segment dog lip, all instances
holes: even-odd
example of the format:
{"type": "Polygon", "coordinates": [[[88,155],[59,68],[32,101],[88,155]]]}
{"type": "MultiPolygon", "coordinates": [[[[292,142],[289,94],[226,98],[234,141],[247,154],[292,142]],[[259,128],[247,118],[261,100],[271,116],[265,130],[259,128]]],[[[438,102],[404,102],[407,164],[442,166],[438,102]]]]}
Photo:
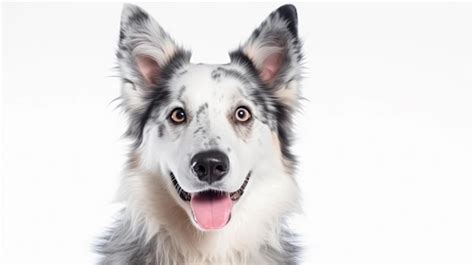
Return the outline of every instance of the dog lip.
{"type": "Polygon", "coordinates": [[[180,185],[178,183],[176,178],[172,172],[170,172],[170,177],[173,185],[178,193],[178,194],[182,200],[186,201],[190,201],[191,199],[191,194],[182,189],[180,185]]]}
{"type": "Polygon", "coordinates": [[[247,175],[242,185],[237,191],[230,193],[230,198],[231,196],[232,201],[237,201],[243,194],[247,185],[251,175],[251,170],[247,175]]]}
{"type": "MultiPolygon", "coordinates": [[[[238,201],[243,194],[249,181],[252,172],[250,171],[247,175],[243,183],[239,189],[233,192],[229,192],[218,190],[214,190],[210,189],[197,192],[195,194],[199,193],[210,192],[217,192],[228,193],[232,201],[236,202],[237,201],[238,201]]],[[[192,194],[188,192],[185,191],[179,184],[173,172],[170,172],[170,176],[172,183],[181,199],[188,202],[191,200],[192,194]]]]}

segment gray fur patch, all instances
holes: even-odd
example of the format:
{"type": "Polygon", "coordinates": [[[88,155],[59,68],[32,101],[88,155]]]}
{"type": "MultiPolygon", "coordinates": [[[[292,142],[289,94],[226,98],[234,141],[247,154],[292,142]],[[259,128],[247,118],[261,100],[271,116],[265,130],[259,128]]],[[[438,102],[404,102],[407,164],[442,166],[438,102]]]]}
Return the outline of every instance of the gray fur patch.
{"type": "Polygon", "coordinates": [[[296,244],[296,236],[285,228],[281,232],[280,239],[280,243],[282,247],[283,251],[280,251],[272,247],[265,245],[261,247],[262,254],[266,255],[268,260],[272,261],[271,265],[272,264],[289,265],[296,265],[300,263],[299,259],[299,255],[301,251],[301,247],[296,244]]]}
{"type": "Polygon", "coordinates": [[[216,139],[214,138],[213,138],[209,140],[209,146],[213,147],[218,146],[218,143],[216,139]]]}
{"type": "Polygon", "coordinates": [[[156,239],[152,238],[150,241],[146,242],[144,238],[140,235],[131,233],[132,229],[131,224],[127,218],[117,221],[112,229],[104,236],[96,247],[98,252],[104,256],[98,264],[103,265],[132,265],[155,264],[160,264],[158,259],[156,243],[156,239]]]}
{"type": "Polygon", "coordinates": [[[227,69],[223,67],[218,67],[212,71],[211,74],[211,78],[217,81],[220,81],[221,76],[227,77],[234,78],[246,84],[250,83],[249,79],[245,76],[245,74],[233,69],[227,69]]]}
{"type": "Polygon", "coordinates": [[[198,109],[196,113],[196,116],[200,116],[198,115],[202,114],[203,111],[207,110],[208,106],[208,104],[206,103],[202,105],[198,108],[198,109]]]}
{"type": "Polygon", "coordinates": [[[186,69],[183,70],[177,73],[178,78],[179,77],[187,73],[189,71],[186,69]]]}
{"type": "Polygon", "coordinates": [[[216,81],[220,81],[221,75],[221,73],[215,70],[213,72],[212,70],[211,77],[212,79],[216,81]]]}
{"type": "Polygon", "coordinates": [[[205,132],[204,127],[200,126],[202,127],[198,127],[194,132],[194,134],[196,134],[200,132],[201,131],[205,132]]]}
{"type": "Polygon", "coordinates": [[[158,128],[158,135],[160,138],[164,136],[164,132],[165,126],[164,124],[160,124],[158,128]]]}
{"type": "MultiPolygon", "coordinates": [[[[164,244],[172,244],[168,241],[170,234],[165,230],[158,231],[156,235],[147,241],[142,232],[145,227],[133,227],[129,217],[122,211],[118,220],[113,226],[95,247],[97,252],[102,255],[99,265],[152,265],[179,264],[186,264],[183,256],[178,253],[168,253],[169,249],[161,247],[164,244]],[[173,256],[177,257],[180,260],[173,260],[173,256]]],[[[299,256],[301,249],[296,243],[297,239],[295,235],[289,231],[283,223],[280,235],[280,244],[282,247],[282,251],[266,244],[260,246],[258,255],[262,257],[249,257],[249,264],[256,264],[255,259],[259,260],[264,257],[268,264],[283,265],[295,265],[299,263],[299,256]]],[[[207,262],[204,264],[216,264],[211,262],[207,262]]]]}
{"type": "Polygon", "coordinates": [[[186,89],[186,87],[184,84],[180,89],[177,96],[178,100],[181,100],[183,94],[186,89]]]}

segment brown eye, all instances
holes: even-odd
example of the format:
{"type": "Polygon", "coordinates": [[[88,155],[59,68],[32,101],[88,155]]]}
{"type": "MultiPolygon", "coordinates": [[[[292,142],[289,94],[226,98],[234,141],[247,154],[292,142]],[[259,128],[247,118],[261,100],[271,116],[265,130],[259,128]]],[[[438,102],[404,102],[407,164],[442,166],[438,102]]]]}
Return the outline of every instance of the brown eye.
{"type": "Polygon", "coordinates": [[[170,118],[172,122],[176,124],[180,124],[186,121],[186,115],[185,111],[181,108],[175,108],[171,113],[170,118]]]}
{"type": "Polygon", "coordinates": [[[249,110],[245,107],[240,107],[236,109],[235,114],[235,119],[239,122],[243,123],[249,121],[252,116],[249,110]]]}

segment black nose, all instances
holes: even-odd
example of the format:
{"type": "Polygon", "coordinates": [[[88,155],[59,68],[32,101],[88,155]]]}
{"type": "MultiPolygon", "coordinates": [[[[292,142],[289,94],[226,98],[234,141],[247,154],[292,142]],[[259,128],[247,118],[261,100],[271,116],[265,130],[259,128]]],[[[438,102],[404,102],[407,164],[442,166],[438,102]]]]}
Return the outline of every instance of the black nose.
{"type": "Polygon", "coordinates": [[[229,160],[226,154],[216,150],[212,150],[210,151],[202,152],[197,154],[192,158],[191,163],[191,168],[193,173],[197,176],[199,180],[212,184],[212,183],[220,180],[228,173],[229,167],[229,160]]]}

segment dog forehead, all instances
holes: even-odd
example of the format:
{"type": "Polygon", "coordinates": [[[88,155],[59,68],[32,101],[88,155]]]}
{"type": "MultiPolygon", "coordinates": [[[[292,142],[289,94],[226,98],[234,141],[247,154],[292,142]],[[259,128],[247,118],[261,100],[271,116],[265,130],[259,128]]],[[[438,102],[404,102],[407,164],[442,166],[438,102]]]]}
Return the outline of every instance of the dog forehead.
{"type": "Polygon", "coordinates": [[[228,101],[228,100],[240,96],[244,96],[243,93],[248,82],[243,71],[236,66],[226,65],[196,64],[189,64],[188,66],[180,71],[178,71],[172,83],[179,99],[184,97],[193,101],[194,102],[199,102],[212,100],[214,102],[228,101]]]}

